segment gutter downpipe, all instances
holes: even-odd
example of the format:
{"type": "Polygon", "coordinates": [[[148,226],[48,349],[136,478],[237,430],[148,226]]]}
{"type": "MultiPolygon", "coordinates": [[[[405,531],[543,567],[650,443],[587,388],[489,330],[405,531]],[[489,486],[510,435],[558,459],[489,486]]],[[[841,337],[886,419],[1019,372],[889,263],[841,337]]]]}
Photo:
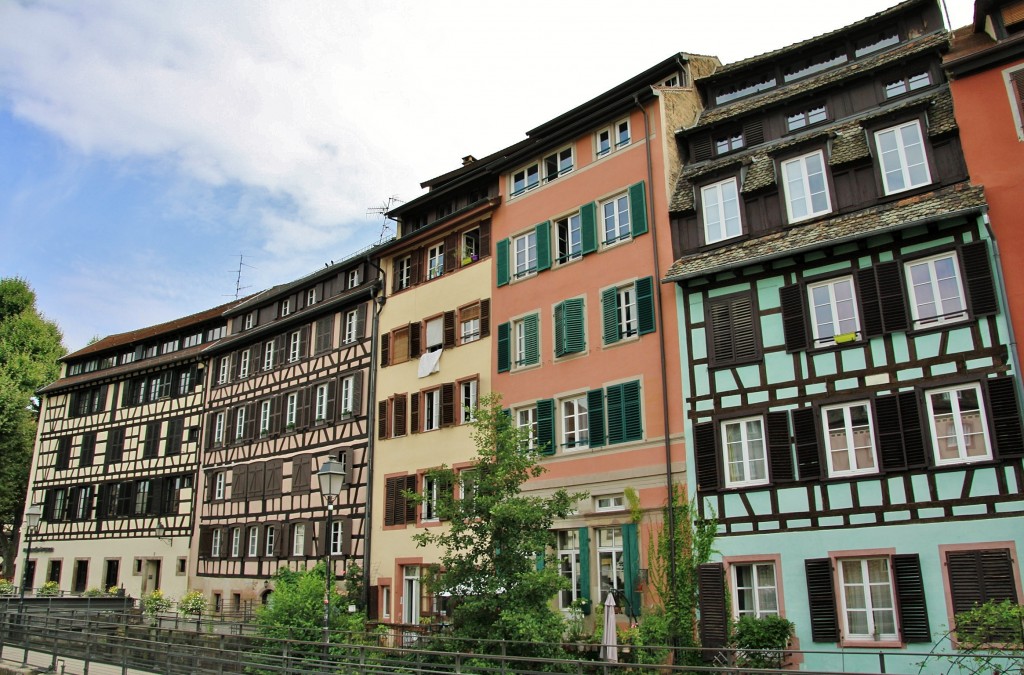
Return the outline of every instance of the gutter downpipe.
{"type": "MultiPolygon", "coordinates": [[[[659,361],[660,366],[666,486],[670,507],[666,509],[668,518],[670,559],[669,560],[669,604],[674,602],[676,595],[676,518],[675,509],[671,508],[674,486],[673,482],[672,457],[669,418],[669,401],[667,381],[667,366],[664,313],[660,280],[661,280],[657,231],[655,216],[653,181],[653,165],[648,111],[640,102],[638,94],[634,94],[634,102],[643,114],[647,171],[647,186],[648,194],[647,205],[653,253],[655,279],[658,279],[656,298],[657,312],[662,321],[662,328],[658,331],[659,361]]],[[[669,645],[675,647],[675,636],[669,634],[669,645]]]]}
{"type": "Polygon", "coordinates": [[[1018,417],[1022,415],[1022,406],[1024,406],[1024,384],[1018,356],[1016,339],[1005,284],[999,246],[991,225],[987,207],[982,214],[982,219],[991,244],[995,267],[995,276],[998,294],[1006,320],[1008,343],[1008,357],[1013,368],[1015,389],[1017,396],[1018,417]]]}
{"type": "Polygon", "coordinates": [[[371,542],[372,538],[373,482],[374,456],[376,434],[375,432],[377,363],[379,344],[379,315],[386,301],[386,274],[382,268],[367,255],[366,262],[377,270],[378,275],[371,298],[373,309],[368,387],[367,397],[368,401],[367,420],[367,442],[366,459],[367,469],[365,514],[364,518],[363,567],[362,573],[364,610],[369,616],[371,542]]]}

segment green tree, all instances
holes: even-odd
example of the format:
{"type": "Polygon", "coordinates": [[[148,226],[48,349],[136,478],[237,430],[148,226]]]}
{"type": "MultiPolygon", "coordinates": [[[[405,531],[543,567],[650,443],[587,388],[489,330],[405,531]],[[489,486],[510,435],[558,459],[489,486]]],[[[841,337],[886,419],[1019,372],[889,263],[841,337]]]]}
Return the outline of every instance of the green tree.
{"type": "Polygon", "coordinates": [[[35,391],[59,376],[59,360],[66,352],[62,344],[62,335],[56,324],[43,318],[36,308],[36,297],[28,283],[18,278],[2,278],[0,282],[0,558],[2,562],[0,577],[11,577],[17,555],[22,515],[24,510],[30,464],[38,416],[38,401],[35,397],[35,391]]]}
{"type": "MultiPolygon", "coordinates": [[[[437,507],[438,516],[449,525],[415,535],[419,546],[437,545],[442,551],[440,563],[429,577],[429,589],[435,593],[450,594],[454,602],[452,619],[454,635],[470,641],[490,639],[524,642],[529,654],[540,656],[538,643],[561,642],[565,622],[549,603],[566,584],[553,563],[538,566],[537,559],[554,541],[550,530],[556,519],[567,517],[586,493],[569,493],[562,488],[547,497],[522,495],[521,488],[524,483],[543,474],[538,449],[529,450],[525,430],[517,428],[501,407],[500,395],[482,397],[474,417],[472,438],[478,452],[473,468],[458,475],[446,467],[429,474],[442,485],[459,485],[462,498],[456,499],[453,489],[440,490],[437,507]]],[[[422,503],[422,495],[407,493],[406,497],[422,503]]],[[[516,653],[520,648],[512,645],[508,653],[516,653]]],[[[462,648],[471,646],[463,641],[462,648]]]]}

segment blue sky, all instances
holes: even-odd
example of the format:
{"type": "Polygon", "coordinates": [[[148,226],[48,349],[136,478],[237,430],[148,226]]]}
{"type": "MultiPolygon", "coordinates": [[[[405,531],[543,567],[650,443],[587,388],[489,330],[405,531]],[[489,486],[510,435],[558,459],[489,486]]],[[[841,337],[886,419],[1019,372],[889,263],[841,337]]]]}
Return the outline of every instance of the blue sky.
{"type": "MultiPolygon", "coordinates": [[[[378,240],[383,220],[366,212],[392,196],[408,201],[422,193],[418,183],[456,167],[464,154],[482,156],[522,139],[525,132],[679,51],[716,55],[727,63],[833,30],[897,3],[893,0],[862,0],[850,3],[815,0],[724,0],[714,3],[520,0],[515,6],[457,0],[263,1],[0,0],[0,276],[22,276],[36,289],[41,310],[63,328],[67,347],[78,350],[91,338],[143,327],[219,305],[234,296],[239,256],[244,255],[243,294],[297,278],[378,240]]],[[[946,0],[953,27],[971,22],[971,0],[946,0]]]]}

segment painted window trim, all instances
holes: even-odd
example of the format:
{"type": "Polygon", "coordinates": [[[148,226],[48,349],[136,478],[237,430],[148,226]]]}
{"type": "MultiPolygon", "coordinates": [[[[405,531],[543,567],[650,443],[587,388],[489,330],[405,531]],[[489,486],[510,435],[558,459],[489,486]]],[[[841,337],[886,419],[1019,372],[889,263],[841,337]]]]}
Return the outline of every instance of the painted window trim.
{"type": "Polygon", "coordinates": [[[986,408],[988,403],[985,393],[979,382],[968,382],[924,390],[926,420],[929,430],[929,435],[932,449],[931,460],[937,467],[964,465],[990,461],[994,458],[992,436],[986,408]],[[961,414],[955,398],[951,397],[955,409],[954,414],[955,431],[958,441],[958,458],[942,460],[939,456],[939,445],[932,400],[932,394],[952,393],[967,389],[974,389],[978,398],[981,435],[985,445],[986,454],[973,457],[963,457],[962,452],[966,446],[960,447],[959,442],[963,437],[961,414]]]}
{"type": "Polygon", "coordinates": [[[780,181],[783,185],[784,199],[788,224],[795,224],[817,218],[833,212],[830,178],[824,150],[818,149],[813,151],[781,160],[779,165],[780,181]],[[810,190],[810,175],[807,170],[807,159],[817,156],[820,163],[822,179],[824,183],[824,197],[826,203],[824,209],[814,211],[812,194],[810,190]],[[791,165],[799,165],[801,187],[805,191],[803,196],[806,201],[808,210],[806,214],[798,217],[793,214],[794,196],[790,194],[790,184],[786,168],[791,165]]]}

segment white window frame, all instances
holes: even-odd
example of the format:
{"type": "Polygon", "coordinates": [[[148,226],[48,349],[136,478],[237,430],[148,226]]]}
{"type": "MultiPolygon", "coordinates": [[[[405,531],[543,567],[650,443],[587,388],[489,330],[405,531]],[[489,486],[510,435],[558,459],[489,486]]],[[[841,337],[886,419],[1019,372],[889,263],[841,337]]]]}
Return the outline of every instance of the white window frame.
{"type": "Polygon", "coordinates": [[[423,479],[423,498],[421,514],[421,521],[428,522],[435,522],[440,520],[437,514],[437,508],[439,492],[439,481],[434,477],[424,474],[423,479]]]}
{"type": "Polygon", "coordinates": [[[537,412],[536,405],[524,408],[520,408],[516,410],[516,422],[517,428],[526,430],[527,436],[527,449],[532,450],[537,449],[537,412]]]}
{"type": "Polygon", "coordinates": [[[419,566],[414,566],[405,565],[403,569],[403,594],[401,599],[403,624],[418,624],[420,620],[420,613],[421,593],[420,586],[421,582],[419,566]]]}
{"type": "Polygon", "coordinates": [[[435,244],[428,248],[427,259],[427,274],[426,278],[429,280],[437,278],[443,275],[445,271],[445,246],[443,241],[435,244]]]}
{"type": "Polygon", "coordinates": [[[225,412],[220,412],[215,415],[214,422],[214,445],[217,446],[223,445],[224,441],[225,423],[225,412]]]}
{"type": "Polygon", "coordinates": [[[307,289],[306,306],[311,306],[317,302],[316,288],[307,289]]]}
{"type": "Polygon", "coordinates": [[[268,399],[261,402],[260,417],[260,426],[259,430],[261,436],[269,432],[272,401],[268,399]]]}
{"type": "Polygon", "coordinates": [[[226,476],[225,472],[217,472],[214,477],[214,500],[223,500],[225,494],[226,476]]]}
{"type": "Polygon", "coordinates": [[[380,586],[381,598],[381,617],[386,619],[391,617],[391,587],[387,585],[380,586]]]}
{"type": "Polygon", "coordinates": [[[239,370],[239,378],[247,378],[249,374],[250,358],[251,360],[250,350],[246,349],[240,353],[239,370]]]}
{"type": "Polygon", "coordinates": [[[226,356],[220,358],[217,384],[224,384],[229,381],[230,361],[230,357],[226,356]]]}
{"type": "Polygon", "coordinates": [[[622,339],[637,337],[639,333],[637,294],[634,283],[616,289],[616,318],[622,339]]]}
{"type": "Polygon", "coordinates": [[[930,184],[932,181],[923,131],[919,120],[915,119],[895,126],[879,130],[874,133],[874,139],[885,195],[894,194],[930,184]],[[894,141],[893,149],[887,152],[882,150],[882,137],[891,134],[894,141]],[[922,167],[924,173],[923,180],[912,178],[912,172],[918,167],[922,167]],[[890,174],[898,174],[903,186],[890,185],[890,174]],[[914,129],[917,138],[907,140],[904,136],[904,131],[914,129]],[[915,147],[919,148],[920,158],[908,157],[908,152],[919,152],[915,147]]]}
{"type": "Polygon", "coordinates": [[[330,543],[330,551],[329,555],[334,556],[339,556],[344,554],[344,521],[335,519],[331,522],[330,543]]]}
{"type": "Polygon", "coordinates": [[[874,556],[861,558],[841,558],[836,560],[839,577],[839,598],[844,640],[879,640],[894,641],[899,639],[899,622],[896,610],[896,595],[893,583],[891,560],[887,557],[874,556]],[[894,630],[893,633],[875,633],[875,613],[887,610],[891,613],[894,630]],[[885,582],[870,582],[868,563],[873,561],[884,561],[887,578],[885,582]],[[868,629],[866,633],[854,633],[850,627],[850,616],[852,612],[864,613],[868,629]],[[887,587],[889,595],[889,607],[874,606],[880,594],[872,593],[872,587],[876,588],[887,587]],[[847,580],[849,569],[855,565],[860,565],[863,582],[851,582],[847,580]],[[848,597],[862,597],[865,603],[865,607],[848,607],[848,597]],[[861,589],[861,593],[851,595],[847,591],[848,587],[861,589]]]}
{"type": "Polygon", "coordinates": [[[315,408],[314,419],[316,423],[322,423],[326,421],[328,409],[329,387],[328,382],[317,385],[315,392],[315,408]]]}
{"type": "Polygon", "coordinates": [[[782,161],[781,165],[788,222],[796,223],[830,213],[832,209],[826,162],[822,150],[816,151],[782,161]],[[816,191],[812,183],[816,175],[821,182],[820,190],[816,191]],[[801,202],[804,204],[804,213],[796,213],[796,205],[801,202]],[[817,195],[823,196],[824,204],[815,205],[817,195]],[[817,168],[811,165],[817,161],[817,168]]]}
{"type": "Polygon", "coordinates": [[[1019,141],[1024,141],[1024,111],[1022,101],[1024,98],[1024,92],[1018,93],[1015,89],[1015,76],[1019,71],[1024,70],[1024,66],[1016,65],[1002,71],[1002,76],[1009,100],[1017,136],[1019,141]]]}
{"type": "Polygon", "coordinates": [[[306,527],[305,523],[297,523],[293,525],[292,532],[292,550],[291,552],[293,557],[300,557],[305,555],[305,549],[306,527]]]}
{"type": "Polygon", "coordinates": [[[559,149],[554,152],[546,154],[542,160],[542,164],[545,182],[551,182],[573,171],[575,167],[575,155],[573,146],[571,145],[559,149]],[[554,164],[554,170],[552,171],[552,160],[554,164]]]}
{"type": "Polygon", "coordinates": [[[237,441],[243,439],[246,419],[246,409],[244,405],[237,408],[236,419],[235,440],[237,441]]]}
{"type": "Polygon", "coordinates": [[[532,162],[509,174],[509,188],[510,198],[517,197],[538,187],[541,183],[541,168],[539,162],[532,162]],[[521,182],[521,186],[517,187],[521,182]]]}
{"type": "Polygon", "coordinates": [[[280,305],[280,309],[279,316],[282,317],[288,316],[291,312],[291,304],[290,299],[281,300],[280,305]]]}
{"type": "Polygon", "coordinates": [[[289,353],[288,360],[290,364],[296,362],[300,359],[301,345],[301,330],[295,330],[289,336],[289,353]]]}
{"type": "Polygon", "coordinates": [[[985,461],[993,459],[989,430],[985,408],[985,402],[980,385],[976,383],[966,383],[938,389],[928,389],[925,393],[934,460],[937,466],[957,465],[985,461]],[[955,442],[957,456],[943,458],[940,454],[940,445],[949,445],[940,440],[936,417],[934,396],[948,395],[950,399],[953,427],[952,434],[944,437],[955,442]],[[978,417],[976,422],[981,429],[976,432],[965,424],[964,412],[961,408],[959,393],[968,390],[974,390],[978,403],[978,417]],[[982,444],[983,454],[967,454],[979,440],[982,444]]]}
{"type": "Polygon", "coordinates": [[[586,394],[561,399],[558,403],[558,410],[561,446],[562,452],[573,452],[589,448],[589,413],[586,394]],[[570,433],[569,425],[571,420],[573,429],[570,433]]]}
{"type": "MultiPolygon", "coordinates": [[[[595,537],[597,541],[597,565],[601,597],[605,597],[609,591],[619,590],[618,570],[624,567],[624,550],[622,532],[621,527],[607,527],[595,529],[595,537]],[[605,566],[602,561],[606,558],[611,562],[610,568],[612,575],[604,575],[605,566]],[[605,533],[611,536],[611,544],[603,542],[605,533]],[[606,582],[607,578],[610,583],[606,582]]],[[[623,578],[626,573],[623,568],[623,578]]]]}
{"type": "Polygon", "coordinates": [[[741,236],[743,232],[742,212],[738,181],[734,176],[724,180],[701,187],[702,216],[705,244],[709,245],[741,236]],[[735,202],[735,217],[729,217],[725,206],[727,201],[735,202]],[[720,235],[712,238],[710,226],[713,222],[720,230],[720,235]]]}
{"type": "Polygon", "coordinates": [[[423,404],[422,408],[423,426],[423,432],[439,429],[441,424],[441,413],[440,409],[441,389],[431,389],[423,392],[422,399],[423,404]]]}
{"type": "Polygon", "coordinates": [[[877,447],[874,435],[871,405],[869,401],[855,401],[838,405],[824,406],[821,409],[822,429],[826,447],[825,451],[829,476],[852,476],[878,473],[878,462],[877,447]],[[854,445],[866,430],[868,444],[867,449],[870,459],[870,464],[860,465],[858,451],[865,446],[859,448],[854,445]],[[866,414],[866,424],[855,428],[852,417],[854,408],[863,408],[866,414]],[[830,427],[829,412],[837,412],[842,414],[842,427],[834,430],[830,427]],[[849,469],[837,469],[834,465],[835,456],[840,453],[845,453],[849,469]],[[833,439],[842,437],[845,447],[833,448],[833,439]]]}
{"type": "Polygon", "coordinates": [[[400,290],[410,287],[411,283],[411,256],[405,256],[395,261],[395,273],[397,280],[397,289],[400,290]]]}
{"type": "MultiPolygon", "coordinates": [[[[953,251],[925,258],[909,261],[904,264],[904,271],[909,297],[914,328],[920,328],[957,322],[967,319],[966,298],[959,262],[959,256],[953,251]],[[955,280],[956,298],[960,308],[947,312],[940,312],[945,300],[941,296],[943,281],[955,280]],[[949,260],[954,275],[939,279],[938,277],[937,262],[949,260]],[[927,283],[914,283],[913,270],[926,265],[928,274],[927,283]],[[930,316],[922,316],[921,305],[932,304],[937,314],[930,316]],[[932,299],[926,302],[924,298],[919,298],[919,287],[927,286],[932,299]]],[[[945,302],[951,299],[946,297],[945,302]]]]}
{"type": "Polygon", "coordinates": [[[814,345],[820,347],[861,339],[862,335],[858,311],[856,286],[852,276],[845,276],[807,285],[807,295],[814,345]],[[818,322],[818,306],[826,307],[830,317],[827,324],[818,322]],[[823,288],[827,294],[827,303],[823,302],[819,305],[815,292],[823,288]],[[841,298],[843,285],[849,289],[849,298],[841,298]],[[827,337],[823,329],[827,325],[833,333],[827,337]],[[843,331],[844,327],[853,329],[843,331]]]}
{"type": "Polygon", "coordinates": [[[298,392],[291,392],[286,396],[285,421],[285,429],[288,430],[289,424],[293,429],[297,423],[297,416],[298,392]]]}
{"type": "Polygon", "coordinates": [[[248,557],[257,557],[259,553],[259,528],[256,526],[250,526],[248,529],[248,552],[247,550],[248,557]]]}
{"type": "Polygon", "coordinates": [[[211,557],[216,558],[221,557],[222,537],[222,531],[219,529],[213,529],[211,536],[211,557]]]}
{"type": "Polygon", "coordinates": [[[512,243],[512,250],[514,258],[513,276],[515,280],[536,274],[538,266],[537,249],[537,230],[531,230],[513,238],[512,243]]]}
{"type": "Polygon", "coordinates": [[[764,420],[763,416],[754,416],[744,418],[725,420],[721,422],[720,431],[724,455],[725,477],[726,487],[730,488],[763,485],[768,483],[768,470],[767,443],[764,420]],[[730,460],[730,443],[728,439],[728,427],[737,426],[741,433],[738,441],[740,453],[738,463],[742,470],[742,477],[736,480],[732,479],[731,465],[737,463],[730,460]],[[760,430],[760,438],[753,438],[749,432],[750,423],[756,423],[760,430]],[[760,458],[751,452],[755,441],[759,441],[761,449],[760,458]],[[759,464],[763,478],[750,478],[752,471],[759,464]]]}
{"type": "Polygon", "coordinates": [[[345,344],[351,344],[357,341],[358,317],[359,313],[358,309],[354,309],[347,312],[345,316],[345,336],[344,340],[345,344]]]}
{"type": "Polygon", "coordinates": [[[231,528],[231,557],[239,557],[241,552],[241,527],[237,526],[231,528]]]}
{"type": "Polygon", "coordinates": [[[526,346],[526,323],[524,318],[513,320],[512,332],[514,344],[513,369],[525,366],[526,346]]]}
{"type": "Polygon", "coordinates": [[[347,288],[352,289],[356,287],[361,283],[360,270],[357,268],[349,271],[348,276],[347,288]]]}
{"type": "Polygon", "coordinates": [[[276,526],[272,525],[267,525],[265,528],[265,538],[264,551],[266,557],[273,557],[276,540],[276,526]]]}
{"type": "Polygon", "coordinates": [[[460,424],[468,424],[474,420],[474,411],[477,405],[478,391],[478,381],[474,379],[461,382],[459,386],[460,404],[460,424]]]}
{"type": "Polygon", "coordinates": [[[598,211],[601,222],[601,230],[603,245],[608,247],[630,239],[632,216],[629,201],[629,196],[626,192],[599,202],[598,211]]]}
{"type": "Polygon", "coordinates": [[[340,410],[343,417],[351,416],[353,412],[354,376],[348,376],[341,379],[340,394],[340,410]]]}
{"type": "Polygon", "coordinates": [[[828,120],[827,108],[825,104],[822,104],[793,113],[787,116],[787,130],[792,132],[800,129],[818,124],[828,120]]]}
{"type": "Polygon", "coordinates": [[[252,328],[255,324],[255,320],[256,312],[252,311],[245,315],[244,320],[244,325],[243,330],[248,330],[252,328]]]}
{"type": "Polygon", "coordinates": [[[582,224],[581,215],[578,211],[555,220],[555,230],[557,262],[563,264],[582,257],[582,224]],[[564,229],[565,234],[564,241],[562,234],[564,229]]]}
{"type": "Polygon", "coordinates": [[[273,369],[276,349],[275,348],[276,346],[274,341],[270,341],[265,344],[264,349],[263,368],[265,372],[273,369]]]}
{"type": "Polygon", "coordinates": [[[625,503],[624,494],[619,494],[598,496],[594,498],[595,512],[610,512],[621,511],[625,509],[625,503]]]}
{"type": "Polygon", "coordinates": [[[768,616],[779,616],[779,597],[778,570],[774,561],[755,561],[730,564],[733,616],[737,619],[745,615],[760,618],[768,616]],[[740,610],[740,595],[742,591],[749,591],[752,608],[740,610]],[[759,570],[764,568],[771,568],[772,585],[762,583],[759,574],[759,570]],[[750,585],[742,585],[739,576],[740,569],[749,569],[750,573],[750,585]],[[762,593],[766,595],[770,592],[774,600],[775,608],[763,607],[762,593]]]}
{"type": "Polygon", "coordinates": [[[476,341],[480,339],[480,330],[481,326],[479,316],[463,319],[460,323],[460,344],[467,344],[476,341]]]}
{"type": "Polygon", "coordinates": [[[574,530],[562,530],[557,533],[557,554],[559,574],[568,580],[570,586],[561,590],[558,595],[559,610],[568,611],[573,607],[573,603],[579,599],[580,571],[580,553],[578,532],[574,530]]]}

